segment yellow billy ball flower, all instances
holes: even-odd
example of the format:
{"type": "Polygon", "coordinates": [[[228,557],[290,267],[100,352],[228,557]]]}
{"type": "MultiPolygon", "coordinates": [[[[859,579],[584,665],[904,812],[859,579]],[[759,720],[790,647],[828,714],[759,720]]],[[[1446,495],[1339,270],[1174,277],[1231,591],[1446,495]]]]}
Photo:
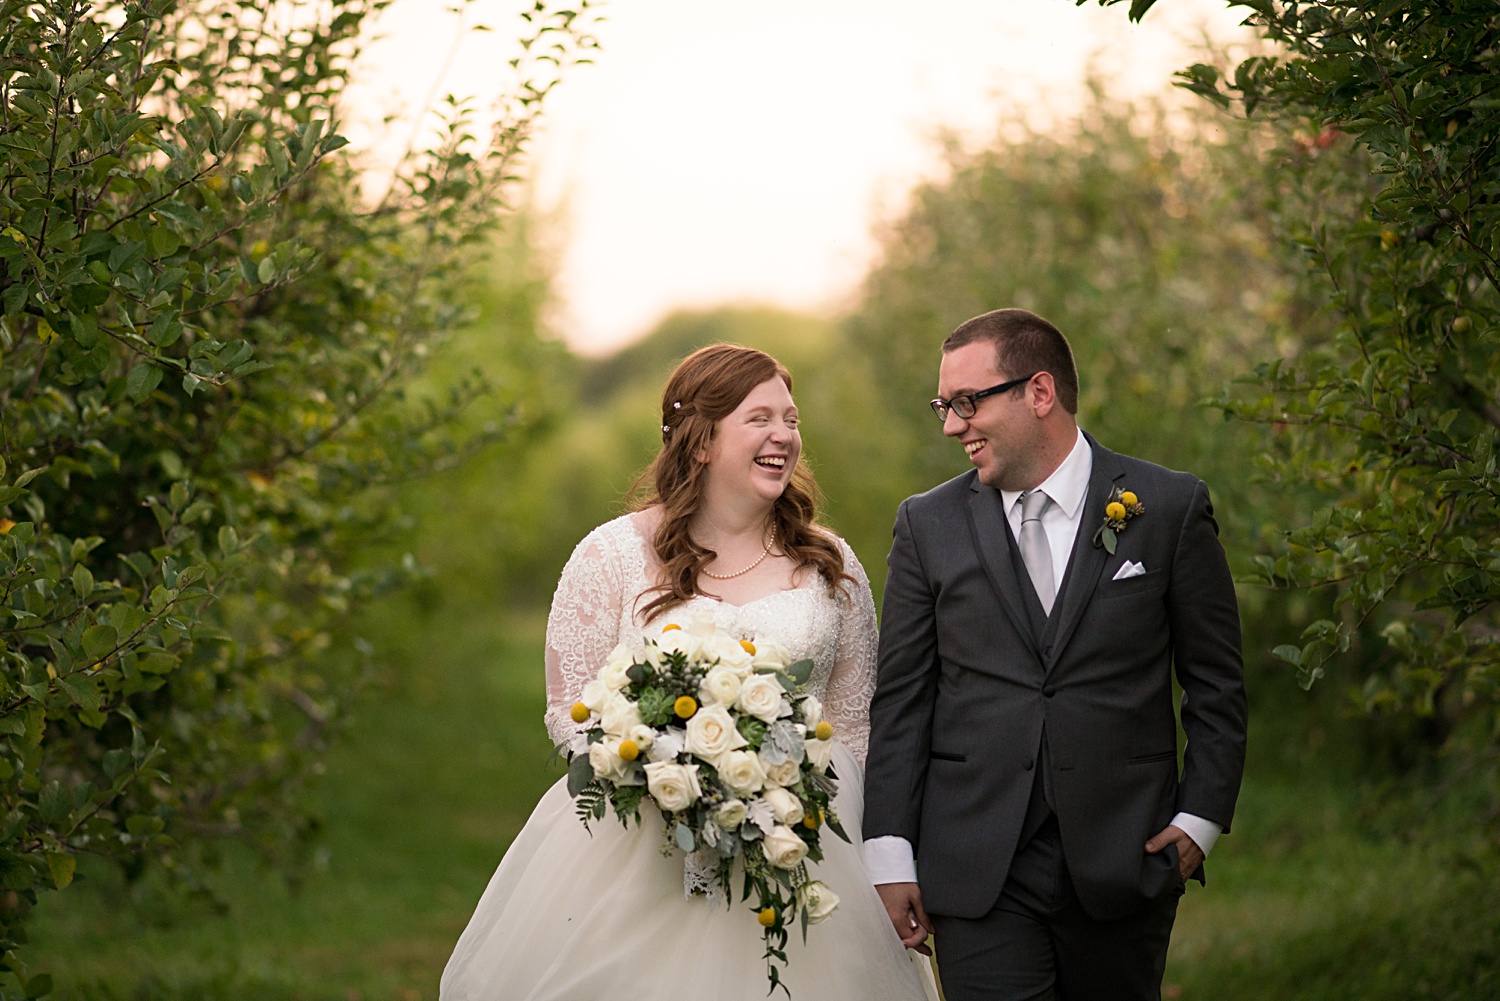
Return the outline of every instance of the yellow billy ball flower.
{"type": "Polygon", "coordinates": [[[804,826],[810,830],[818,828],[821,822],[821,811],[814,811],[809,812],[805,815],[802,822],[804,826]]]}
{"type": "Polygon", "coordinates": [[[754,656],[757,651],[754,643],[748,640],[740,640],[740,645],[749,655],[754,656]]]}
{"type": "Polygon", "coordinates": [[[777,919],[777,912],[773,907],[768,907],[761,910],[757,916],[758,923],[763,927],[769,928],[774,925],[777,919]]]}
{"type": "Polygon", "coordinates": [[[640,753],[640,748],[634,741],[628,739],[622,740],[617,750],[619,757],[627,762],[636,760],[640,753]]]}
{"type": "Polygon", "coordinates": [[[690,696],[683,695],[676,699],[673,706],[675,715],[683,719],[687,719],[692,717],[698,710],[698,706],[695,699],[690,696]]]}
{"type": "Polygon", "coordinates": [[[816,739],[823,740],[827,740],[831,738],[833,734],[833,727],[828,721],[824,720],[819,722],[814,730],[814,735],[816,739]]]}
{"type": "Polygon", "coordinates": [[[1122,492],[1121,501],[1126,507],[1132,507],[1136,505],[1138,501],[1137,495],[1130,491],[1122,492]]]}
{"type": "Polygon", "coordinates": [[[576,723],[584,723],[590,718],[590,710],[583,702],[575,702],[571,708],[570,715],[572,720],[576,723]]]}
{"type": "Polygon", "coordinates": [[[675,623],[669,623],[663,627],[662,632],[664,634],[668,632],[676,630],[681,631],[681,626],[675,623]]]}
{"type": "Polygon", "coordinates": [[[1126,509],[1124,505],[1117,501],[1107,504],[1105,513],[1108,518],[1112,520],[1120,520],[1124,518],[1126,514],[1126,509]]]}

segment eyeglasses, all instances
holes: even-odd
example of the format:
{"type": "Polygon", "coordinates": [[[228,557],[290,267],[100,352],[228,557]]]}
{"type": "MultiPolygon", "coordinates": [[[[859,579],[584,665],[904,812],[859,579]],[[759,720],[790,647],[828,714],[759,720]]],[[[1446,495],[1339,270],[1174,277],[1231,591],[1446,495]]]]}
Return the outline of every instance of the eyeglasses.
{"type": "Polygon", "coordinates": [[[946,422],[950,410],[961,418],[967,420],[975,416],[978,403],[981,399],[1006,392],[1027,382],[1039,372],[1034,372],[1026,376],[1011,380],[986,389],[971,393],[958,395],[949,400],[937,398],[930,401],[930,405],[940,421],[946,422]]]}

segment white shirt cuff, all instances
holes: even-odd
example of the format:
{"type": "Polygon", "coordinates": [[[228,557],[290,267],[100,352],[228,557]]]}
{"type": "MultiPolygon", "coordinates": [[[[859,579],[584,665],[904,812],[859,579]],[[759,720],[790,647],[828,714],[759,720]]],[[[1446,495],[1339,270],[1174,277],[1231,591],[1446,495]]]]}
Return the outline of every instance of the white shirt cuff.
{"type": "Polygon", "coordinates": [[[891,883],[917,881],[913,850],[909,840],[898,836],[884,836],[863,841],[864,860],[872,882],[876,885],[891,883]]]}
{"type": "Polygon", "coordinates": [[[1221,826],[1211,821],[1186,813],[1179,813],[1171,820],[1171,826],[1176,826],[1190,837],[1203,853],[1206,858],[1223,830],[1221,826]]]}

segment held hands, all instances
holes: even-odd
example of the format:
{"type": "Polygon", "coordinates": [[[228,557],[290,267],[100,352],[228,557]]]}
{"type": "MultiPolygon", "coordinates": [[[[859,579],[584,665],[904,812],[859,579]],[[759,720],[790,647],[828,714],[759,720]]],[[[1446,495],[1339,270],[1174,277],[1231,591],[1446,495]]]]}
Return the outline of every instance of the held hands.
{"type": "Polygon", "coordinates": [[[875,887],[885,907],[897,934],[906,948],[914,949],[922,955],[931,956],[931,950],[924,942],[935,929],[931,920],[924,910],[918,885],[915,881],[879,884],[875,887]]]}
{"type": "Polygon", "coordinates": [[[1172,843],[1178,846],[1180,877],[1185,883],[1206,857],[1197,844],[1179,827],[1169,825],[1145,844],[1145,852],[1156,855],[1172,843]]]}

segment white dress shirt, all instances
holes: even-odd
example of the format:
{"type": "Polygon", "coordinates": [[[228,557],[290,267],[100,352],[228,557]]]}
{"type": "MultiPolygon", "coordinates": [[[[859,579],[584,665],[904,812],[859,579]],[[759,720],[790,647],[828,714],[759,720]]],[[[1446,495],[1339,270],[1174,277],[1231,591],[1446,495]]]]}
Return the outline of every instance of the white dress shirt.
{"type": "MultiPolygon", "coordinates": [[[[1045,509],[1041,520],[1048,540],[1053,562],[1053,580],[1062,583],[1080,525],[1086,493],[1091,479],[1093,461],[1092,450],[1080,430],[1072,450],[1052,474],[1037,487],[1054,502],[1045,509]]],[[[874,884],[917,881],[912,845],[907,839],[897,836],[884,836],[865,841],[863,846],[866,865],[874,884]]],[[[1207,857],[1223,828],[1214,822],[1186,813],[1178,813],[1170,823],[1186,833],[1207,857]]],[[[1022,521],[1021,491],[1000,490],[1000,497],[1013,535],[1019,539],[1022,521]]]]}

